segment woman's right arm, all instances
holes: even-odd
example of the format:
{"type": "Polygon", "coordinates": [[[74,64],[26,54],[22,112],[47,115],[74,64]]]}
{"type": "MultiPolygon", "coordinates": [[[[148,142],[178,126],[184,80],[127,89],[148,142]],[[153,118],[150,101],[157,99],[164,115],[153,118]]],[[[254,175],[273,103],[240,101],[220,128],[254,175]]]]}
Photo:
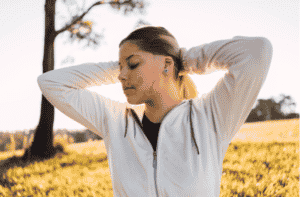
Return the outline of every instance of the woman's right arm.
{"type": "Polygon", "coordinates": [[[108,119],[112,119],[116,115],[120,115],[126,108],[126,103],[119,103],[89,90],[85,89],[92,86],[99,86],[103,84],[107,85],[110,84],[114,84],[118,82],[119,68],[118,62],[114,62],[88,63],[49,71],[43,74],[38,77],[38,84],[43,94],[48,101],[60,111],[66,115],[89,129],[103,138],[106,136],[108,119]]]}

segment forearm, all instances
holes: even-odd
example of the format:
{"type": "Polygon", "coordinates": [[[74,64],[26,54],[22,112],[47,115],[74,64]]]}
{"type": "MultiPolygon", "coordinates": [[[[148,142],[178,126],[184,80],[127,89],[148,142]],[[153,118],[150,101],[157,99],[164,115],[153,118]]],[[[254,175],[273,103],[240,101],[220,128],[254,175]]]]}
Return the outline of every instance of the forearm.
{"type": "Polygon", "coordinates": [[[199,100],[199,105],[204,103],[210,111],[210,115],[215,123],[217,128],[220,141],[226,144],[231,140],[245,121],[252,108],[265,81],[271,64],[273,49],[271,43],[267,39],[259,37],[239,37],[241,36],[231,39],[218,41],[196,47],[190,50],[188,54],[194,70],[200,74],[207,74],[207,70],[211,69],[220,70],[227,70],[223,77],[219,79],[214,88],[202,97],[203,102],[199,100]]]}
{"type": "Polygon", "coordinates": [[[117,62],[108,62],[106,63],[99,63],[97,64],[91,63],[59,69],[47,72],[38,77],[38,84],[43,94],[51,104],[63,113],[77,122],[85,126],[102,137],[103,138],[108,130],[101,125],[106,125],[105,121],[111,116],[110,111],[105,109],[109,109],[113,106],[121,106],[109,99],[96,93],[86,89],[88,87],[104,84],[110,84],[118,82],[119,67],[117,62]]]}
{"type": "Polygon", "coordinates": [[[38,84],[40,85],[41,89],[46,88],[59,88],[59,86],[68,88],[79,89],[84,89],[88,87],[100,85],[105,84],[110,84],[117,83],[118,81],[119,67],[117,62],[107,62],[103,63],[97,63],[99,64],[91,63],[87,63],[75,66],[63,68],[46,72],[38,77],[38,84]]]}
{"type": "Polygon", "coordinates": [[[270,42],[266,38],[258,37],[251,37],[237,36],[231,39],[217,41],[191,48],[186,54],[187,67],[189,65],[192,74],[207,74],[212,72],[216,70],[228,70],[232,73],[237,69],[247,69],[246,67],[252,65],[245,64],[241,65],[243,61],[251,59],[256,59],[260,61],[259,65],[263,65],[270,64],[271,59],[272,55],[272,46],[270,42]]]}

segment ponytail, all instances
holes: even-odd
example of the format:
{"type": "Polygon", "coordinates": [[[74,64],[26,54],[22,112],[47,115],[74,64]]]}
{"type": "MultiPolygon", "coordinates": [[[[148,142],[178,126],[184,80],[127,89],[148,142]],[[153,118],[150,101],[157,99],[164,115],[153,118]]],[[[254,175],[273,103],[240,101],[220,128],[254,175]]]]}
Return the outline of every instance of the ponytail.
{"type": "Polygon", "coordinates": [[[182,75],[181,84],[181,94],[183,97],[183,99],[187,100],[195,98],[198,96],[198,92],[195,84],[191,77],[188,75],[184,75],[183,77],[182,75]]]}

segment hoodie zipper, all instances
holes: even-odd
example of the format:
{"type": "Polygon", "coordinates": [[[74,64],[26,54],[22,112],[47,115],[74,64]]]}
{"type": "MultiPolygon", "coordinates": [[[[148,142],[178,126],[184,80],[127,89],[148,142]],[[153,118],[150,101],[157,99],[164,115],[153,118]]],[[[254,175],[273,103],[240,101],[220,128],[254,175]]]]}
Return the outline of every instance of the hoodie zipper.
{"type": "MultiPolygon", "coordinates": [[[[156,179],[157,175],[157,151],[155,151],[152,147],[153,151],[153,160],[154,176],[155,188],[157,197],[159,197],[158,193],[157,184],[157,177],[156,179]]],[[[139,119],[134,110],[132,110],[134,118],[142,130],[143,130],[143,127],[139,120],[139,119]]],[[[176,106],[177,107],[183,104],[184,102],[185,104],[185,101],[176,106]]],[[[156,150],[158,150],[158,140],[157,143],[156,150]]],[[[159,140],[159,135],[160,131],[158,133],[158,138],[159,140]]],[[[148,141],[150,144],[151,145],[150,141],[148,139],[148,141]]]]}
{"type": "Polygon", "coordinates": [[[155,150],[153,153],[153,159],[154,157],[153,161],[154,175],[155,188],[156,194],[157,197],[160,195],[158,195],[157,182],[157,177],[156,179],[157,173],[157,154],[155,150]]]}
{"type": "MultiPolygon", "coordinates": [[[[153,150],[153,160],[154,176],[155,185],[156,193],[157,197],[159,197],[158,193],[157,184],[157,151],[153,150]]],[[[158,137],[156,148],[156,150],[158,150],[158,146],[159,142],[158,140],[161,138],[159,138],[160,130],[159,128],[158,137]]],[[[183,104],[184,102],[185,104],[185,101],[176,106],[177,107],[183,104]]]]}
{"type": "Polygon", "coordinates": [[[155,150],[153,153],[153,159],[154,157],[153,162],[153,166],[154,168],[157,164],[157,155],[155,150]]]}
{"type": "MultiPolygon", "coordinates": [[[[152,147],[153,153],[153,160],[154,176],[154,180],[155,184],[154,182],[156,192],[156,196],[158,197],[157,182],[156,183],[157,167],[157,151],[156,152],[152,147]]],[[[134,110],[131,110],[132,113],[135,120],[138,124],[143,131],[143,127],[139,120],[137,115],[136,114],[134,110]]],[[[149,140],[147,139],[150,145],[151,147],[151,144],[149,140]]],[[[157,141],[157,145],[158,147],[158,143],[157,141]]],[[[156,146],[156,151],[157,149],[157,148],[156,146]]],[[[158,134],[159,136],[159,133],[158,134]]]]}

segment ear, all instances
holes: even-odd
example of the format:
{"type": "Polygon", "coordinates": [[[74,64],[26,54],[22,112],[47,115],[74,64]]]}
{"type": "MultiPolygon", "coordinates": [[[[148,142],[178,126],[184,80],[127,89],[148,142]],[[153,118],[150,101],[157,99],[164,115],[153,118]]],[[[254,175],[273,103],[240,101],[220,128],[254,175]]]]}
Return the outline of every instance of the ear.
{"type": "Polygon", "coordinates": [[[165,65],[164,69],[170,69],[168,70],[172,71],[174,66],[174,61],[172,57],[168,56],[166,57],[165,58],[165,65]]]}

